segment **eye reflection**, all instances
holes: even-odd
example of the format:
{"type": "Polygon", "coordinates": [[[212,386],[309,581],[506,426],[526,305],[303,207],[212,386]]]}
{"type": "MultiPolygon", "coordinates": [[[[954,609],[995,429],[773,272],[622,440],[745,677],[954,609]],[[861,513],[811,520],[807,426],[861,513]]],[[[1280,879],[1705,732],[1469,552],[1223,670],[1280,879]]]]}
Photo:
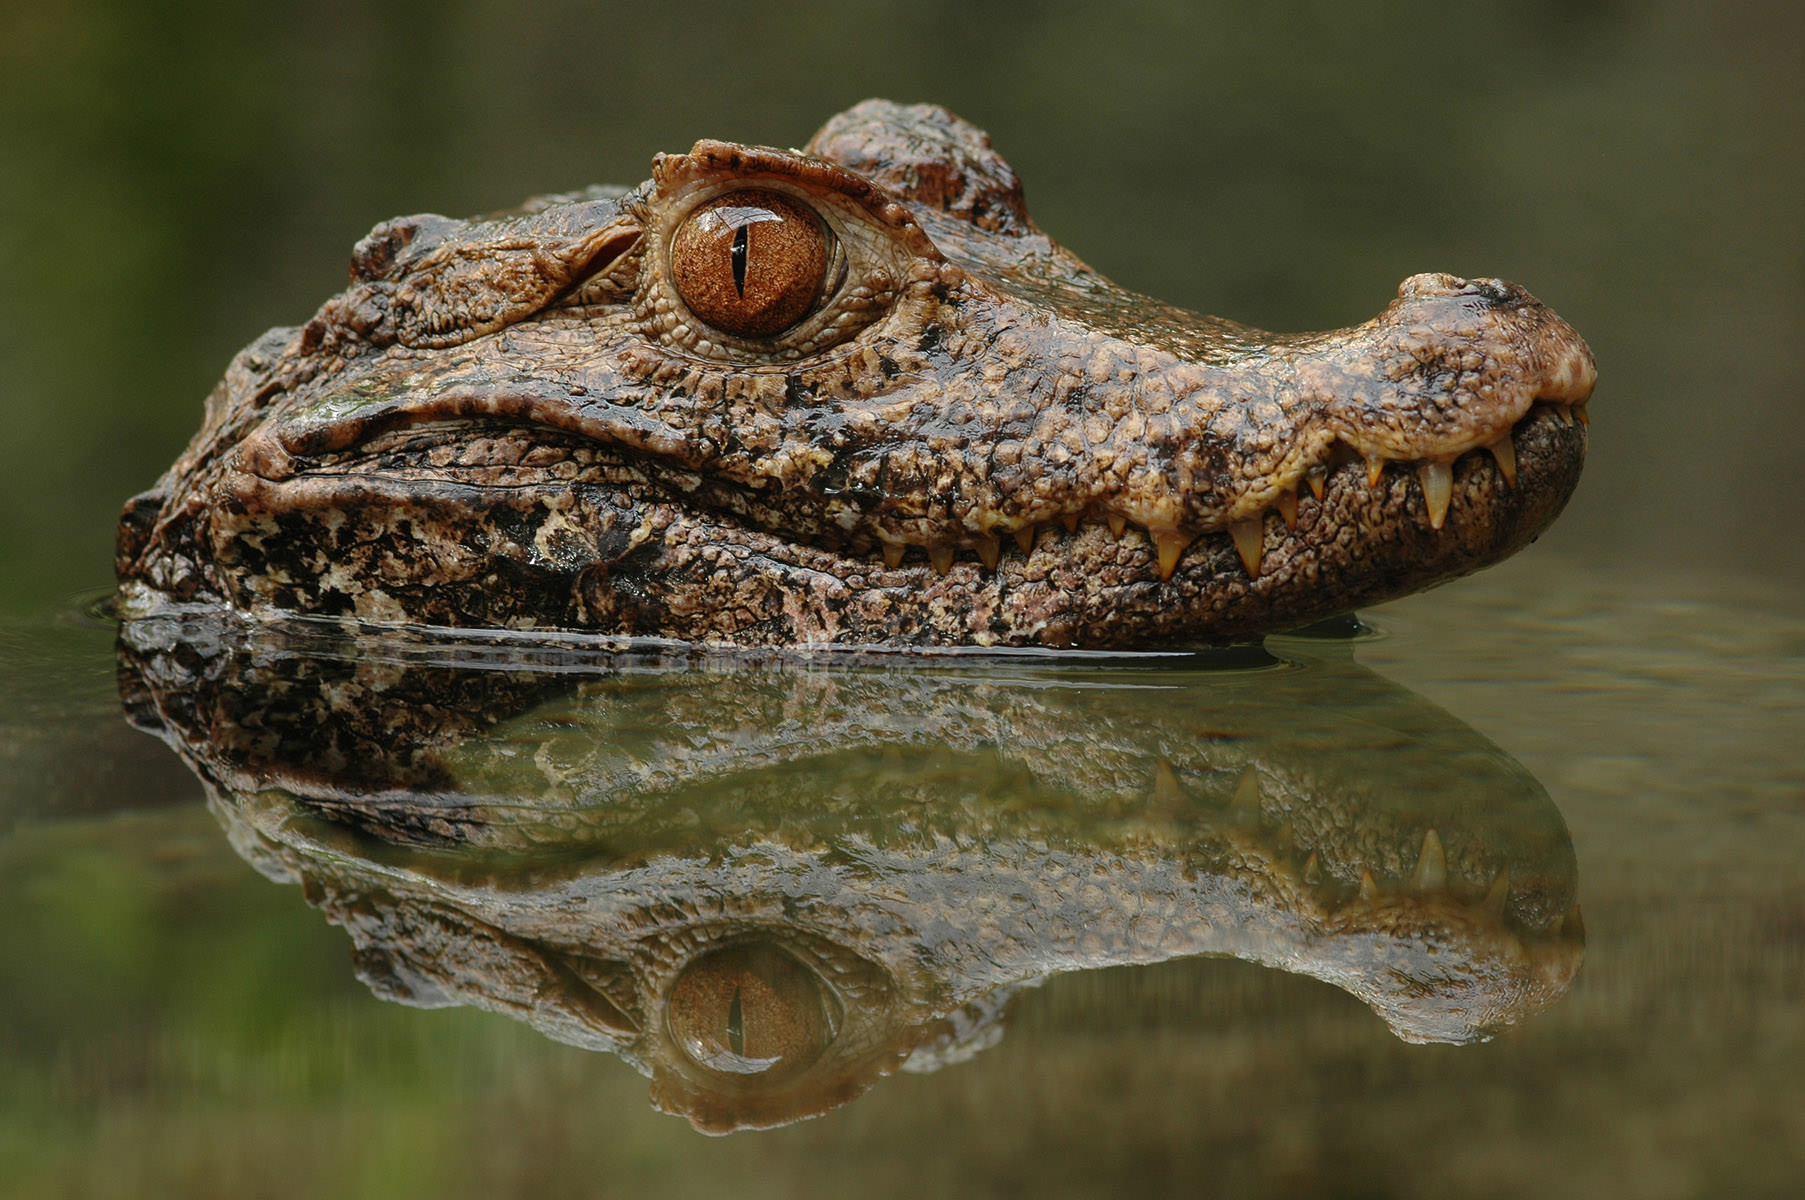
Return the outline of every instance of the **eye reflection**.
{"type": "Polygon", "coordinates": [[[780,193],[753,189],[729,193],[701,206],[681,224],[671,244],[671,271],[678,294],[697,318],[722,331],[741,337],[767,337],[780,333],[805,317],[821,299],[831,255],[830,235],[816,214],[803,204],[780,193]]]}
{"type": "Polygon", "coordinates": [[[831,997],[818,975],[787,952],[768,943],[745,943],[706,953],[688,965],[673,985],[667,1003],[667,1025],[674,1040],[694,1062],[714,1072],[743,1076],[761,1076],[806,1065],[819,1055],[836,1033],[838,1014],[831,997]]]}

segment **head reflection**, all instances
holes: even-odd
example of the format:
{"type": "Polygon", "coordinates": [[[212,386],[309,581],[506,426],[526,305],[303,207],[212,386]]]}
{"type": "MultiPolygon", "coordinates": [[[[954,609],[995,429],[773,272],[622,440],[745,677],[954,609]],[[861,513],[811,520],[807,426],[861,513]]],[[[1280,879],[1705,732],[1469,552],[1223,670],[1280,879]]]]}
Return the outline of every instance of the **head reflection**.
{"type": "Polygon", "coordinates": [[[352,938],[358,974],[377,994],[412,1005],[473,1005],[526,1021],[556,1040],[616,1054],[652,1078],[652,1102],[710,1132],[784,1124],[847,1102],[896,1069],[933,1070],[994,1043],[1015,994],[1064,971],[1227,954],[1327,981],[1360,998],[1408,1042],[1474,1042],[1535,1013],[1566,991],[1583,953],[1571,840],[1543,789],[1512,759],[1434,706],[1355,665],[1347,647],[1284,643],[1278,667],[1213,671],[724,660],[676,664],[628,657],[501,668],[435,647],[257,635],[264,644],[127,626],[121,640],[121,688],[134,721],[161,733],[203,779],[237,850],[269,876],[294,883],[352,938]]]}

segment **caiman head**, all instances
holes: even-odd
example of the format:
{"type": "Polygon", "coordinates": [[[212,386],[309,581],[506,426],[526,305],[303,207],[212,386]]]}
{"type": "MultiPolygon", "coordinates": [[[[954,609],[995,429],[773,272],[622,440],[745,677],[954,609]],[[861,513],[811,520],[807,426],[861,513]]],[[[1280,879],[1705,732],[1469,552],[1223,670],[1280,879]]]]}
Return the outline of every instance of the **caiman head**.
{"type": "Polygon", "coordinates": [[[624,194],[596,189],[488,220],[409,217],[382,224],[355,249],[351,285],[299,330],[276,330],[241,354],[209,402],[204,429],[159,486],[126,506],[118,569],[129,599],[223,600],[248,611],[346,614],[372,622],[567,629],[745,644],[926,644],[1139,646],[1241,639],[1400,595],[1492,563],[1532,540],[1562,508],[1580,472],[1595,363],[1575,331],[1521,288],[1498,280],[1414,275],[1378,318],[1339,332],[1274,336],[1120,290],[1035,228],[1015,176],[980,131],[938,108],[869,101],[832,119],[800,153],[710,141],[656,160],[651,180],[624,194]]]}

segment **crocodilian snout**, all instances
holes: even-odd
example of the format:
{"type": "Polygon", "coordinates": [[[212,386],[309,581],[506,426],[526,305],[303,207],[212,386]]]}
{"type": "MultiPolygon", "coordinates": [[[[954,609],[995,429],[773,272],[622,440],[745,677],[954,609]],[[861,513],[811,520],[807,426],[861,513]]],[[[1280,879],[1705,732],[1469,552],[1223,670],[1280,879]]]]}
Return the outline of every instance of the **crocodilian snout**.
{"type": "MultiPolygon", "coordinates": [[[[1470,309],[1475,316],[1489,316],[1498,323],[1507,356],[1521,355],[1534,381],[1535,399],[1566,405],[1584,404],[1591,396],[1597,381],[1596,361],[1588,345],[1568,323],[1521,286],[1498,278],[1463,278],[1443,273],[1421,273],[1403,280],[1398,293],[1400,303],[1470,309]]],[[[1452,321],[1455,333],[1463,322],[1452,321]]]]}
{"type": "Polygon", "coordinates": [[[1513,471],[1511,433],[1539,402],[1570,414],[1590,398],[1597,377],[1592,351],[1570,325],[1521,287],[1498,279],[1467,279],[1444,274],[1420,274],[1404,280],[1393,303],[1372,322],[1310,342],[1298,365],[1298,374],[1321,403],[1325,429],[1363,460],[1374,482],[1390,463],[1423,471],[1434,525],[1438,528],[1451,467],[1463,454],[1491,449],[1508,479],[1513,471]]]}

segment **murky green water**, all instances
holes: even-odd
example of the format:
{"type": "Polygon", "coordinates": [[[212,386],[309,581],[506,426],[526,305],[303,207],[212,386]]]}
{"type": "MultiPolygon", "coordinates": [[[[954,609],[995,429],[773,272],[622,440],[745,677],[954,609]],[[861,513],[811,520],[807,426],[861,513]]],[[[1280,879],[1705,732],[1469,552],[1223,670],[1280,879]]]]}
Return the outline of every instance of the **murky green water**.
{"type": "Polygon", "coordinates": [[[921,1194],[924,1190],[1077,1193],[1126,1184],[1256,1194],[1785,1194],[1805,1169],[1805,761],[1800,758],[1805,610],[1787,593],[1685,594],[1536,556],[1370,615],[1376,637],[1270,640],[1264,659],[664,660],[563,648],[525,656],[480,644],[366,643],[192,624],[113,629],[69,614],[14,628],[2,644],[0,934],[0,1170],[14,1195],[921,1194]]]}

